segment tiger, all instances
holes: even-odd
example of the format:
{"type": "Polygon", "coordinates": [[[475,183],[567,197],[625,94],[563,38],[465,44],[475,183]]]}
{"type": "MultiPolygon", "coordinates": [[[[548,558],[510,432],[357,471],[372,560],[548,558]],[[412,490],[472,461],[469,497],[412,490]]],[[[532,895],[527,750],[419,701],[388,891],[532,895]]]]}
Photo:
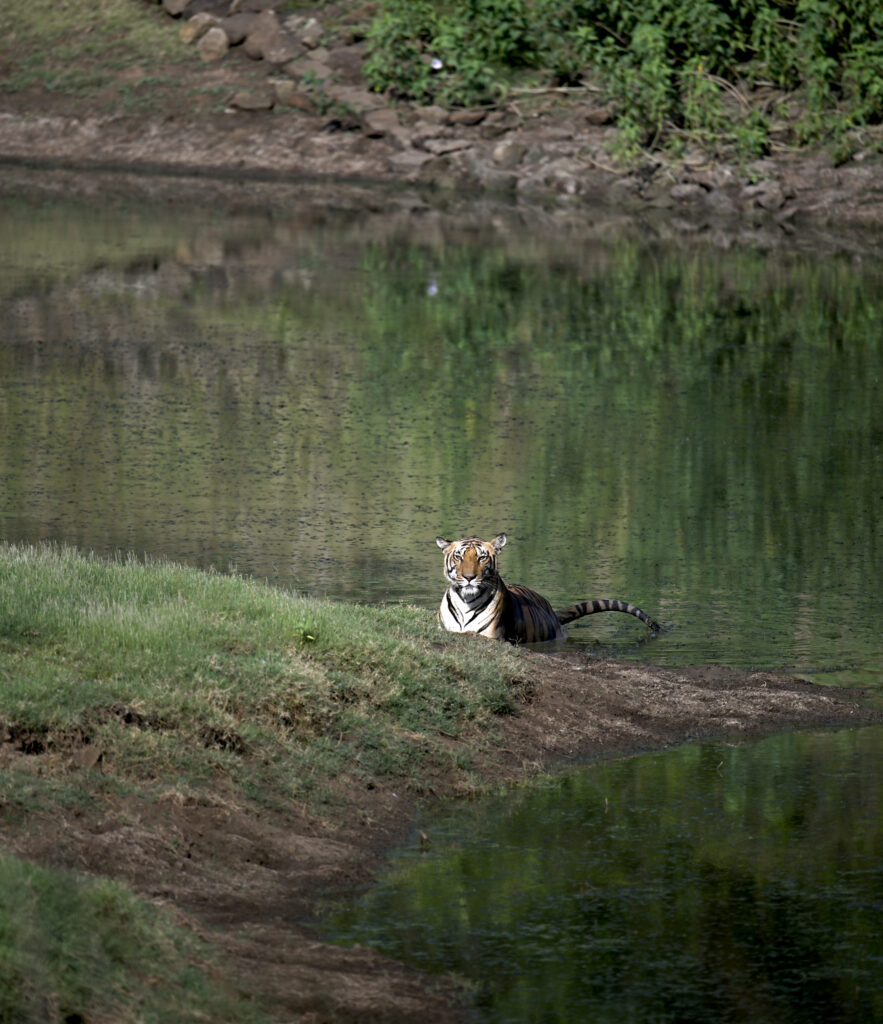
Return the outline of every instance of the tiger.
{"type": "Polygon", "coordinates": [[[545,597],[525,586],[506,584],[497,572],[497,557],[507,541],[506,533],[499,533],[490,543],[473,536],[451,541],[437,536],[436,543],[444,552],[444,576],[449,585],[442,599],[438,615],[441,626],[447,631],[476,633],[488,638],[504,640],[514,644],[542,642],[567,636],[565,624],[587,615],[607,611],[623,612],[637,617],[655,634],[661,632],[661,626],[637,606],[624,601],[604,598],[584,601],[556,612],[545,597]]]}

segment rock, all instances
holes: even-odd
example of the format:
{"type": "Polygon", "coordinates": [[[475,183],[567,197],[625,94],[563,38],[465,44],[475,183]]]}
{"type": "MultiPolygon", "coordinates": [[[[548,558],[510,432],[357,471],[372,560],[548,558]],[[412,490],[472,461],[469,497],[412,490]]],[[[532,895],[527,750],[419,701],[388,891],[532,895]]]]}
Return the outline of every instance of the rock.
{"type": "Polygon", "coordinates": [[[287,105],[308,114],[315,114],[319,112],[316,103],[308,94],[296,89],[288,98],[287,105]]]}
{"type": "Polygon", "coordinates": [[[283,26],[288,32],[296,36],[308,19],[306,16],[299,14],[290,14],[283,19],[283,26]]]}
{"type": "Polygon", "coordinates": [[[649,192],[645,190],[642,196],[643,201],[649,206],[654,209],[674,209],[678,204],[670,194],[658,189],[655,189],[649,192]]]}
{"type": "Polygon", "coordinates": [[[249,57],[256,60],[263,58],[263,44],[270,34],[278,30],[278,24],[274,11],[257,13],[242,44],[244,50],[249,57]]]}
{"type": "Polygon", "coordinates": [[[276,97],[272,87],[257,87],[237,91],[230,100],[229,106],[235,109],[246,111],[261,111],[273,109],[276,97]]]}
{"type": "Polygon", "coordinates": [[[432,125],[443,125],[449,123],[449,115],[448,111],[441,107],[436,105],[417,108],[420,120],[432,125]]]}
{"type": "Polygon", "coordinates": [[[511,169],[520,164],[527,150],[527,146],[518,139],[505,139],[495,145],[492,151],[492,158],[495,164],[504,169],[511,169]]]}
{"type": "Polygon", "coordinates": [[[393,108],[387,107],[363,113],[362,124],[363,130],[368,137],[377,138],[400,131],[401,127],[397,111],[393,108]]]}
{"type": "Polygon", "coordinates": [[[481,125],[481,132],[484,138],[488,139],[499,138],[516,129],[519,124],[519,118],[507,111],[498,111],[489,113],[481,125]]]}
{"type": "Polygon", "coordinates": [[[422,184],[430,185],[436,188],[449,189],[455,188],[465,183],[465,176],[446,156],[438,156],[428,161],[419,168],[418,179],[422,184]]]}
{"type": "Polygon", "coordinates": [[[283,29],[274,11],[268,10],[257,14],[243,44],[243,48],[247,55],[254,59],[264,59],[272,63],[281,65],[291,61],[305,52],[301,44],[283,29]]]}
{"type": "Polygon", "coordinates": [[[706,202],[710,210],[718,214],[728,216],[736,213],[738,209],[738,205],[729,192],[724,189],[714,189],[706,195],[706,202]]]}
{"type": "Polygon", "coordinates": [[[162,0],[162,5],[166,13],[174,17],[178,17],[183,13],[187,6],[189,0],[162,0]]]}
{"type": "Polygon", "coordinates": [[[338,102],[344,104],[353,111],[360,114],[370,111],[375,111],[385,106],[387,102],[386,98],[376,93],[372,93],[364,89],[335,84],[328,84],[326,88],[327,95],[338,102]]]}
{"type": "Polygon", "coordinates": [[[279,36],[265,44],[263,48],[263,59],[275,65],[282,65],[302,55],[305,51],[303,44],[299,41],[281,32],[279,36]]]}
{"type": "Polygon", "coordinates": [[[197,14],[205,12],[209,13],[219,19],[226,15],[230,5],[229,0],[189,0],[186,10],[186,15],[188,20],[193,18],[197,14]]]}
{"type": "Polygon", "coordinates": [[[732,168],[725,165],[714,164],[709,167],[695,170],[691,174],[692,180],[710,190],[714,190],[736,186],[737,182],[736,175],[732,168]]]}
{"type": "Polygon", "coordinates": [[[424,164],[431,160],[435,159],[432,154],[412,149],[408,149],[391,155],[388,159],[388,163],[393,170],[408,174],[412,173],[415,174],[424,164]]]}
{"type": "Polygon", "coordinates": [[[441,138],[437,137],[423,140],[421,146],[434,155],[440,156],[470,148],[474,145],[472,140],[464,138],[441,138]]]}
{"type": "Polygon", "coordinates": [[[585,114],[585,119],[588,124],[594,126],[600,126],[608,124],[613,120],[613,114],[611,108],[607,106],[601,106],[588,110],[585,114]]]}
{"type": "Polygon", "coordinates": [[[274,91],[276,106],[287,106],[312,114],[317,112],[317,107],[314,101],[305,93],[298,90],[294,82],[289,78],[271,80],[270,84],[274,91]]]}
{"type": "Polygon", "coordinates": [[[253,12],[241,12],[222,19],[219,24],[228,37],[231,46],[241,45],[251,30],[258,15],[253,12]]]}
{"type": "Polygon", "coordinates": [[[780,209],[786,203],[786,195],[781,185],[777,180],[769,178],[752,185],[746,186],[742,191],[743,198],[750,200],[752,204],[768,211],[773,212],[780,209]]]}
{"type": "Polygon", "coordinates": [[[696,146],[688,146],[682,157],[682,162],[684,170],[689,173],[696,169],[710,164],[710,159],[708,154],[703,150],[696,146]]]}
{"type": "Polygon", "coordinates": [[[690,182],[684,182],[673,185],[669,192],[669,194],[673,200],[680,203],[689,202],[695,202],[704,199],[706,195],[706,190],[700,185],[690,182]]]}
{"type": "Polygon", "coordinates": [[[323,130],[329,132],[358,132],[361,128],[361,123],[359,117],[347,112],[343,112],[331,117],[323,126],[323,130]]]}
{"type": "Polygon", "coordinates": [[[296,90],[295,83],[289,78],[271,79],[268,83],[273,89],[277,105],[289,105],[289,100],[296,90]]]}
{"type": "Polygon", "coordinates": [[[223,58],[229,47],[229,41],[224,31],[218,25],[208,29],[197,42],[197,50],[201,59],[206,62],[217,62],[223,58]]]}
{"type": "MultiPolygon", "coordinates": [[[[366,54],[366,48],[364,44],[357,44],[335,48],[326,54],[325,63],[341,77],[353,83],[362,83],[362,68],[366,54]]],[[[314,59],[316,59],[316,52],[314,51],[314,59]]]]}
{"type": "Polygon", "coordinates": [[[585,172],[585,167],[583,163],[571,157],[561,157],[550,161],[539,168],[539,180],[544,188],[552,188],[557,192],[569,195],[577,194],[580,190],[580,180],[585,172]]]}
{"type": "Polygon", "coordinates": [[[310,18],[299,31],[298,36],[307,48],[314,49],[319,45],[323,32],[321,24],[314,18],[310,18]]]}
{"type": "Polygon", "coordinates": [[[181,41],[187,44],[193,43],[208,31],[208,29],[219,24],[219,20],[213,15],[206,12],[201,12],[190,18],[180,29],[178,34],[181,41]]]}
{"type": "Polygon", "coordinates": [[[291,61],[284,66],[283,71],[297,82],[307,78],[322,82],[331,77],[332,72],[327,66],[308,58],[291,61]]]}
{"type": "Polygon", "coordinates": [[[745,170],[753,182],[759,179],[770,177],[775,174],[777,170],[777,166],[775,162],[769,159],[761,159],[748,164],[745,170]]]}
{"type": "Polygon", "coordinates": [[[469,126],[481,123],[487,115],[486,111],[469,109],[455,111],[450,114],[448,119],[450,124],[455,125],[464,125],[469,126]]]}

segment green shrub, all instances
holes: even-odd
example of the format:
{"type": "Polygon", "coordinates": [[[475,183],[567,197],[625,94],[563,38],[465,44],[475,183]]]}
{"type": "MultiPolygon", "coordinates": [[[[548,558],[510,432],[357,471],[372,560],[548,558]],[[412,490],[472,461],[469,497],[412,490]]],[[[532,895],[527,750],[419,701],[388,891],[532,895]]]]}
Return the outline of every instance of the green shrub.
{"type": "Polygon", "coordinates": [[[526,69],[552,83],[575,83],[585,74],[597,81],[615,107],[624,140],[633,147],[662,145],[677,135],[693,135],[710,148],[730,146],[749,153],[762,152],[770,143],[771,110],[766,96],[761,103],[755,89],[779,90],[779,99],[795,101],[787,112],[798,140],[842,139],[846,132],[883,121],[883,6],[876,0],[452,0],[447,4],[386,0],[370,31],[369,84],[418,101],[470,105],[498,98],[526,69]]]}

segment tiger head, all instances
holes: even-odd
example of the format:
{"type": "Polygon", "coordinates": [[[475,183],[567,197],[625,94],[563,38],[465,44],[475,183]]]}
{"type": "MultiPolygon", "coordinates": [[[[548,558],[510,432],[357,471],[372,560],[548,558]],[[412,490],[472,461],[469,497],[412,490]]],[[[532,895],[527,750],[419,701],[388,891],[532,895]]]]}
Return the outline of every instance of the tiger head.
{"type": "Polygon", "coordinates": [[[437,536],[436,543],[444,552],[444,574],[448,583],[464,601],[471,602],[483,591],[498,588],[499,578],[497,571],[497,555],[506,543],[506,533],[500,533],[490,543],[474,537],[451,541],[437,536]]]}

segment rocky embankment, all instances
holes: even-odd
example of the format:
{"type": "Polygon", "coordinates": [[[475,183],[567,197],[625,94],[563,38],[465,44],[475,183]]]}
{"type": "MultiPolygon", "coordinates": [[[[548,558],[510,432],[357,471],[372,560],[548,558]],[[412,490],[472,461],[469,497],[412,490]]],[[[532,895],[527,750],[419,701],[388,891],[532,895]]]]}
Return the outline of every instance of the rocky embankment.
{"type": "Polygon", "coordinates": [[[653,209],[673,212],[686,232],[731,230],[733,224],[789,234],[801,221],[847,233],[858,227],[883,225],[883,160],[866,151],[835,168],[825,153],[782,149],[749,165],[721,162],[698,148],[689,148],[679,161],[652,155],[627,172],[613,164],[609,146],[617,130],[595,87],[516,91],[495,107],[453,110],[412,104],[368,90],[363,77],[367,28],[376,6],[373,2],[356,8],[327,6],[287,15],[276,9],[280,0],[162,0],[171,32],[178,32],[182,46],[194,46],[226,103],[224,114],[164,109],[136,115],[94,110],[56,113],[13,106],[0,115],[0,152],[6,160],[89,168],[142,168],[168,172],[411,183],[445,189],[479,189],[520,196],[554,196],[598,202],[629,212],[653,209]]]}

